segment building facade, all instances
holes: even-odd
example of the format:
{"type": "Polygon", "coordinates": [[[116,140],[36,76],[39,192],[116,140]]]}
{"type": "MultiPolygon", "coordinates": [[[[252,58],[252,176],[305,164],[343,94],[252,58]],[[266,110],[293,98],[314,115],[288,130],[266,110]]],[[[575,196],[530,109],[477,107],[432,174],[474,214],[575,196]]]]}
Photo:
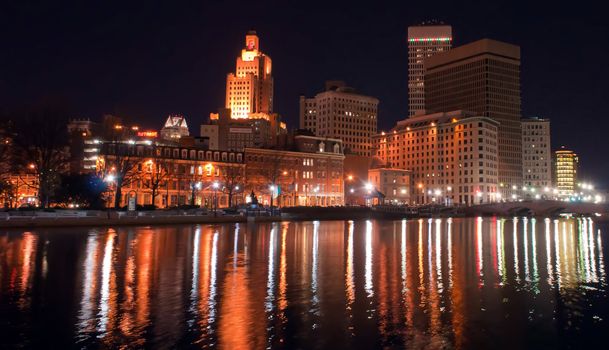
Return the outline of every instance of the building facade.
{"type": "Polygon", "coordinates": [[[278,114],[263,114],[265,113],[252,114],[246,119],[234,119],[230,117],[231,113],[230,109],[221,109],[216,113],[211,113],[209,123],[201,125],[201,137],[208,138],[209,140],[210,149],[226,150],[233,151],[242,151],[246,148],[263,148],[275,146],[278,137],[287,133],[286,123],[282,122],[278,114]]]}
{"type": "Polygon", "coordinates": [[[161,138],[168,141],[178,142],[181,137],[189,136],[189,131],[186,119],[183,115],[176,115],[169,115],[165,123],[160,132],[161,138]]]}
{"type": "Polygon", "coordinates": [[[377,131],[378,99],[360,94],[353,89],[346,86],[344,82],[336,81],[328,81],[326,85],[326,91],[319,93],[313,98],[300,97],[300,128],[309,130],[318,136],[335,138],[343,140],[346,153],[368,156],[372,155],[371,138],[377,131]]]}
{"type": "Polygon", "coordinates": [[[554,152],[554,162],[555,186],[558,191],[559,196],[569,196],[574,194],[577,190],[578,170],[578,164],[579,160],[577,155],[574,151],[568,150],[563,146],[558,150],[554,152]]]}
{"type": "Polygon", "coordinates": [[[192,147],[138,141],[136,142],[104,142],[100,144],[100,154],[97,164],[98,173],[108,182],[110,190],[107,197],[107,205],[111,207],[116,195],[116,177],[123,173],[123,182],[120,206],[126,206],[130,197],[135,197],[138,205],[154,205],[160,208],[166,208],[191,204],[210,208],[221,208],[229,206],[229,193],[233,205],[244,202],[244,154],[239,152],[215,151],[192,147]]]}
{"type": "Polygon", "coordinates": [[[335,206],[344,204],[343,163],[344,159],[343,148],[341,140],[311,136],[298,135],[293,137],[288,147],[281,149],[246,148],[245,153],[247,188],[247,193],[254,192],[261,204],[270,206],[273,195],[273,206],[335,206]]]}
{"type": "Polygon", "coordinates": [[[413,193],[411,195],[411,204],[450,203],[467,205],[499,201],[502,197],[498,187],[498,131],[499,123],[490,118],[463,111],[449,112],[415,116],[401,121],[388,132],[375,135],[373,139],[377,155],[388,167],[408,170],[412,172],[413,193]]]}
{"type": "Polygon", "coordinates": [[[524,118],[521,120],[522,126],[522,140],[523,162],[523,177],[524,185],[538,189],[546,189],[552,186],[552,156],[551,149],[550,120],[538,118],[524,118]]]}
{"type": "Polygon", "coordinates": [[[225,108],[231,109],[231,118],[236,119],[244,119],[249,118],[251,114],[262,113],[269,114],[273,113],[273,88],[272,65],[271,58],[260,51],[259,38],[255,31],[249,31],[245,38],[245,46],[241,52],[241,56],[237,58],[235,72],[227,74],[226,85],[226,101],[225,108]]]}
{"type": "Polygon", "coordinates": [[[424,72],[425,72],[424,59],[432,56],[436,54],[450,50],[452,45],[452,27],[448,25],[434,24],[428,25],[418,25],[408,27],[408,90],[409,116],[417,114],[424,114],[425,106],[424,72]]]}
{"type": "Polygon", "coordinates": [[[385,202],[380,204],[403,205],[411,204],[410,195],[412,190],[411,183],[411,172],[407,170],[395,168],[377,168],[368,170],[368,180],[370,185],[375,189],[382,194],[383,202],[385,202]]]}
{"type": "Polygon", "coordinates": [[[443,112],[455,110],[471,111],[499,122],[499,179],[504,197],[511,194],[513,186],[522,186],[522,146],[521,123],[520,68],[520,48],[514,45],[488,39],[484,39],[452,49],[450,51],[434,55],[425,60],[425,101],[427,113],[443,112]]]}

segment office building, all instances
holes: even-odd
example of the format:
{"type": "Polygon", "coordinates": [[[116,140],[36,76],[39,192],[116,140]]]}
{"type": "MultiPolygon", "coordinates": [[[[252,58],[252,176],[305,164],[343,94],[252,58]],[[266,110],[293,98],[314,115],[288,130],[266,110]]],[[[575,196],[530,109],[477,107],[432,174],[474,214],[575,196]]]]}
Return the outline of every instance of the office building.
{"type": "Polygon", "coordinates": [[[521,121],[520,70],[520,48],[514,45],[488,39],[484,39],[462,46],[453,48],[449,51],[437,54],[425,59],[425,103],[427,113],[445,112],[455,110],[466,110],[499,122],[498,146],[499,158],[499,182],[504,195],[511,195],[513,186],[522,186],[522,144],[521,121]]]}
{"type": "Polygon", "coordinates": [[[226,85],[226,101],[225,108],[231,109],[231,118],[236,119],[244,119],[249,118],[251,114],[262,113],[269,114],[273,113],[273,88],[272,65],[271,58],[260,51],[259,38],[255,31],[249,31],[245,38],[245,46],[241,52],[241,56],[237,58],[235,72],[227,74],[226,85]]]}
{"type": "Polygon", "coordinates": [[[569,196],[574,194],[577,188],[577,182],[578,164],[579,160],[577,155],[574,151],[567,149],[563,146],[558,150],[554,152],[554,158],[555,187],[558,191],[559,196],[569,196]]]}
{"type": "Polygon", "coordinates": [[[316,136],[336,138],[343,140],[345,152],[365,156],[372,155],[371,144],[371,138],[377,131],[378,99],[357,93],[353,88],[347,87],[343,81],[328,81],[324,91],[311,98],[300,97],[300,128],[311,130],[316,136]]]}
{"type": "Polygon", "coordinates": [[[552,160],[550,130],[550,120],[539,118],[524,118],[521,120],[522,126],[522,140],[523,162],[523,181],[525,186],[532,187],[546,192],[552,185],[552,160]]]}
{"type": "Polygon", "coordinates": [[[499,123],[493,119],[464,111],[448,112],[414,116],[398,122],[389,132],[378,134],[373,137],[377,157],[384,162],[386,167],[403,169],[412,171],[412,183],[411,204],[445,203],[469,205],[499,201],[502,197],[498,188],[498,156],[497,144],[499,123]]]}
{"type": "Polygon", "coordinates": [[[448,51],[452,45],[452,27],[448,25],[436,24],[424,24],[408,27],[408,90],[409,116],[417,114],[424,114],[425,106],[424,73],[424,59],[432,56],[437,53],[448,51]]]}

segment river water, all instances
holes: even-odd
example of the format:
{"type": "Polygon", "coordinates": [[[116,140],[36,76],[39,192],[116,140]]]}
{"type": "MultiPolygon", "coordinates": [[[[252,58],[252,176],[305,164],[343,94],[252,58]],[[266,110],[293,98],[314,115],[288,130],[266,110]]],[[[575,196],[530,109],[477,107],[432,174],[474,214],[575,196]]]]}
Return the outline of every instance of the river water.
{"type": "Polygon", "coordinates": [[[577,348],[607,344],[609,314],[606,245],[608,227],[596,224],[590,219],[468,218],[396,221],[327,221],[139,227],[16,230],[0,232],[0,348],[28,347],[45,348],[225,348],[229,349],[296,348],[362,348],[577,348]]]}

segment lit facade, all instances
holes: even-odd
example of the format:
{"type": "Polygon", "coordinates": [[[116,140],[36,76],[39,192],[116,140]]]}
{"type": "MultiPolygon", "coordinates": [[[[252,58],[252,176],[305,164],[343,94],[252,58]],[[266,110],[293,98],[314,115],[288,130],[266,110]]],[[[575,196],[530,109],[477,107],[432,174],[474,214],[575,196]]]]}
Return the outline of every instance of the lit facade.
{"type": "Polygon", "coordinates": [[[574,151],[566,149],[563,145],[559,150],[555,151],[554,157],[555,186],[558,191],[560,196],[569,196],[574,194],[577,187],[578,157],[574,151]]]}
{"type": "Polygon", "coordinates": [[[425,108],[424,69],[424,59],[439,53],[450,50],[452,45],[452,27],[448,25],[418,25],[408,27],[408,88],[409,116],[417,114],[424,114],[425,108]]]}
{"type": "Polygon", "coordinates": [[[371,186],[381,193],[385,204],[400,205],[405,205],[410,204],[411,184],[411,172],[408,170],[393,168],[377,168],[368,170],[368,180],[371,186]]]}
{"type": "Polygon", "coordinates": [[[326,82],[326,91],[319,93],[313,98],[300,97],[300,128],[310,130],[316,135],[322,137],[330,137],[343,140],[346,153],[368,156],[372,155],[371,138],[377,131],[378,99],[356,93],[354,89],[345,86],[345,82],[335,81],[326,82]]]}
{"type": "Polygon", "coordinates": [[[227,74],[226,87],[226,101],[225,108],[231,109],[231,118],[236,119],[245,119],[249,118],[251,114],[262,113],[269,114],[273,113],[273,88],[272,65],[271,58],[260,51],[259,44],[259,38],[255,31],[249,31],[246,36],[245,41],[245,48],[242,49],[241,56],[237,58],[235,72],[227,74]]]}
{"type": "Polygon", "coordinates": [[[172,141],[177,142],[181,138],[189,135],[189,131],[187,123],[185,117],[181,115],[169,115],[163,127],[160,132],[161,138],[168,141],[172,141]]]}
{"type": "MultiPolygon", "coordinates": [[[[153,204],[160,208],[172,207],[194,203],[195,205],[212,208],[215,200],[218,208],[228,207],[228,196],[226,188],[227,183],[236,180],[244,181],[244,157],[242,152],[211,151],[195,147],[174,146],[152,143],[145,141],[139,141],[134,143],[125,142],[111,143],[106,142],[99,145],[101,149],[99,158],[97,163],[99,172],[107,179],[112,177],[116,162],[130,162],[134,164],[127,175],[128,179],[122,189],[121,206],[126,206],[130,197],[135,197],[138,205],[148,205],[153,204]],[[156,194],[153,199],[153,191],[152,187],[156,187],[156,194]],[[127,151],[128,158],[124,158],[127,151]],[[117,159],[117,153],[121,154],[117,159]]],[[[244,203],[243,182],[237,190],[233,185],[233,204],[244,203]]],[[[107,198],[107,205],[112,206],[116,192],[115,183],[109,180],[110,192],[107,198]]]]}
{"type": "Polygon", "coordinates": [[[550,123],[550,119],[532,118],[526,118],[521,120],[522,124],[522,140],[523,162],[523,179],[524,185],[539,189],[545,189],[552,186],[552,177],[550,123]]]}
{"type": "Polygon", "coordinates": [[[242,151],[246,148],[262,148],[275,146],[277,141],[277,137],[287,133],[287,129],[286,124],[282,122],[278,114],[263,114],[265,113],[252,114],[246,119],[234,119],[230,117],[231,111],[228,109],[221,109],[216,113],[211,113],[209,123],[201,125],[201,137],[209,139],[209,148],[212,149],[236,151],[242,151]]]}
{"type": "Polygon", "coordinates": [[[270,195],[274,196],[273,205],[280,206],[335,206],[344,204],[344,193],[343,170],[344,155],[341,140],[309,136],[294,136],[292,145],[282,150],[272,149],[246,148],[245,154],[247,185],[247,193],[255,192],[260,204],[270,205],[270,195]]]}
{"type": "Polygon", "coordinates": [[[499,122],[498,146],[499,160],[499,182],[504,185],[501,188],[503,196],[511,196],[513,186],[522,186],[522,144],[521,121],[520,70],[520,48],[514,45],[488,39],[483,39],[463,46],[453,48],[447,52],[437,54],[425,60],[425,103],[427,113],[461,110],[471,111],[499,122]]]}
{"type": "Polygon", "coordinates": [[[489,118],[462,111],[415,116],[398,122],[396,126],[388,132],[375,135],[373,139],[377,155],[388,167],[408,170],[412,172],[413,191],[411,195],[411,203],[416,204],[443,203],[467,205],[499,201],[502,197],[498,189],[498,149],[497,144],[499,123],[489,118]]]}

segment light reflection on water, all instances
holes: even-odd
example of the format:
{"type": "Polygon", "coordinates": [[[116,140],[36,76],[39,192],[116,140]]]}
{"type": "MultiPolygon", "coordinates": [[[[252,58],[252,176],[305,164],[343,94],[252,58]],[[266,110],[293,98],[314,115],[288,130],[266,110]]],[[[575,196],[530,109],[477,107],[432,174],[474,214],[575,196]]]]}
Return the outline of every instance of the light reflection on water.
{"type": "Polygon", "coordinates": [[[602,230],[590,219],[557,220],[528,218],[477,218],[469,219],[428,219],[392,221],[287,222],[252,225],[245,224],[76,230],[42,230],[38,232],[13,232],[0,234],[0,325],[0,347],[68,345],[117,347],[123,345],[137,347],[308,348],[346,347],[371,348],[392,346],[433,347],[484,347],[559,346],[590,344],[606,338],[604,328],[609,316],[602,230]]]}

